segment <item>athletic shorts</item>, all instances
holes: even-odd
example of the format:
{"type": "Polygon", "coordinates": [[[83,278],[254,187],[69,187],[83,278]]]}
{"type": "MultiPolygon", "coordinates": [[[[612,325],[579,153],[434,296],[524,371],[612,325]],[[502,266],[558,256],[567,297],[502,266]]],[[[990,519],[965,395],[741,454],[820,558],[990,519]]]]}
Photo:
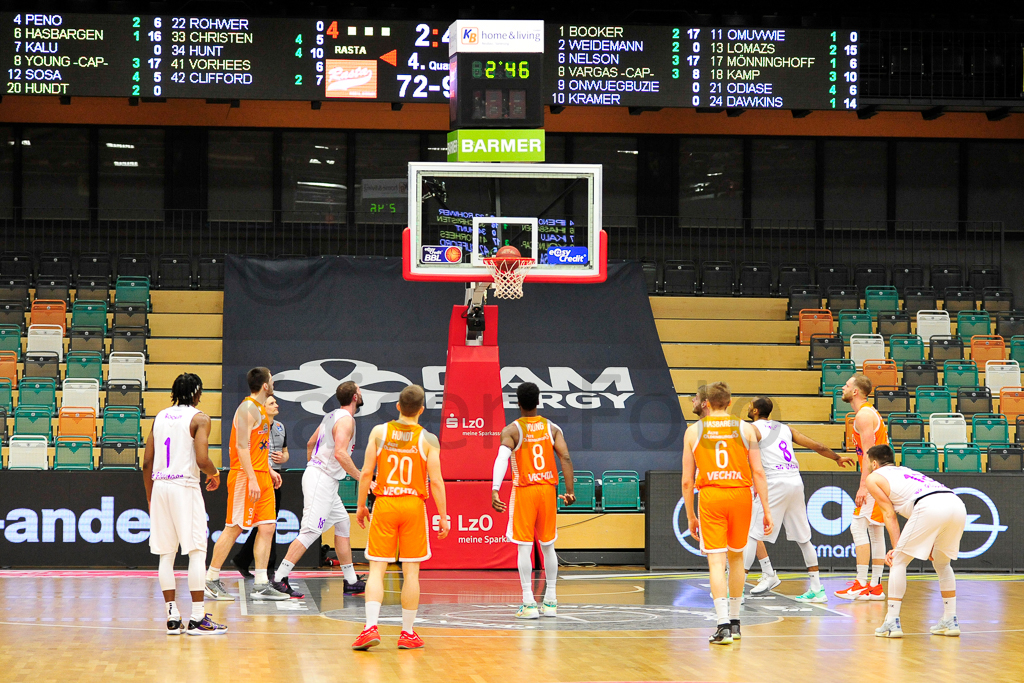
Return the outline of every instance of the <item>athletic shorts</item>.
{"type": "Polygon", "coordinates": [[[935,552],[942,553],[954,561],[958,558],[960,542],[966,522],[966,509],[963,503],[955,494],[940,493],[925,497],[916,504],[901,533],[900,538],[895,550],[925,561],[935,552]]]}
{"type": "Polygon", "coordinates": [[[336,534],[339,526],[345,530],[349,527],[341,522],[348,522],[349,515],[339,495],[339,486],[338,481],[317,467],[307,467],[302,477],[302,486],[304,505],[300,528],[300,532],[310,531],[320,533],[334,525],[336,534]]]}
{"type": "Polygon", "coordinates": [[[700,542],[701,551],[706,554],[730,551],[742,552],[746,545],[751,522],[752,506],[752,494],[750,488],[742,487],[727,488],[712,486],[703,486],[700,491],[698,511],[700,542]]]}
{"type": "Polygon", "coordinates": [[[206,550],[208,525],[204,500],[199,486],[183,485],[159,480],[154,482],[149,508],[150,522],[150,551],[156,555],[173,554],[180,548],[182,554],[187,554],[195,550],[206,550]]]}
{"type": "Polygon", "coordinates": [[[248,530],[257,525],[276,523],[275,499],[272,480],[269,471],[256,471],[255,475],[260,487],[261,494],[259,500],[255,501],[248,496],[247,487],[248,479],[243,470],[229,470],[227,485],[228,497],[225,527],[239,526],[244,530],[248,530]]]}
{"type": "Polygon", "coordinates": [[[374,503],[364,556],[369,560],[391,562],[397,560],[401,562],[423,562],[431,557],[428,532],[428,523],[425,501],[417,496],[403,495],[405,496],[377,496],[374,503]]]}
{"type": "Polygon", "coordinates": [[[750,539],[775,543],[779,537],[781,529],[785,526],[787,540],[801,544],[811,540],[811,529],[807,515],[803,481],[801,476],[767,477],[767,488],[769,507],[774,524],[772,532],[766,537],[763,529],[764,507],[759,497],[753,501],[751,523],[749,533],[750,539]]]}
{"type": "Polygon", "coordinates": [[[881,509],[876,503],[873,497],[868,494],[864,505],[855,508],[853,517],[858,518],[868,518],[869,524],[880,525],[884,525],[884,521],[881,509]]]}
{"type": "Polygon", "coordinates": [[[543,484],[513,487],[509,504],[509,519],[506,538],[514,543],[521,545],[532,545],[535,540],[542,544],[554,543],[557,538],[556,520],[557,506],[557,490],[555,486],[543,484]]]}

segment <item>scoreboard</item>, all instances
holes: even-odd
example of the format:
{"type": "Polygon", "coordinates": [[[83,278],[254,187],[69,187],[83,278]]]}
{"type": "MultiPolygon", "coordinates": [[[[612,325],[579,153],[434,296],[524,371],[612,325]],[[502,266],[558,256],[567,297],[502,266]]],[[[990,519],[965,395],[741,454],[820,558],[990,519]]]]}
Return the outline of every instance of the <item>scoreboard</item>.
{"type": "MultiPolygon", "coordinates": [[[[0,64],[5,77],[0,95],[41,95],[162,98],[373,101],[447,103],[453,86],[449,69],[449,21],[360,21],[325,17],[317,19],[159,15],[0,13],[0,64]]],[[[465,66],[482,83],[501,83],[508,87],[538,79],[544,104],[555,106],[600,106],[839,110],[857,108],[859,34],[851,30],[547,24],[544,31],[544,53],[535,59],[543,68],[478,56],[465,66]]],[[[502,102],[503,117],[519,116],[518,106],[502,102]]]]}

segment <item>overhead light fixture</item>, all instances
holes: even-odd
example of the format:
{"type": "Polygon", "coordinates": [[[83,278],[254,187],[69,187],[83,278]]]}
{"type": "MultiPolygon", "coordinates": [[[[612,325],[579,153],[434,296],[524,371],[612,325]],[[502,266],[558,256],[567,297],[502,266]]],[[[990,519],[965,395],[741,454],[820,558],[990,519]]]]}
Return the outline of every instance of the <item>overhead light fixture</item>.
{"type": "Polygon", "coordinates": [[[326,162],[329,165],[333,165],[336,163],[335,160],[331,159],[327,159],[326,162]]]}
{"type": "Polygon", "coordinates": [[[637,155],[638,154],[638,150],[617,150],[618,153],[629,154],[637,155]]]}
{"type": "Polygon", "coordinates": [[[31,146],[31,141],[27,139],[23,139],[22,141],[21,139],[21,144],[24,146],[31,146]]]}
{"type": "Polygon", "coordinates": [[[335,189],[347,189],[346,186],[340,184],[324,182],[302,181],[297,181],[297,185],[305,186],[318,187],[328,188],[335,189]]]}
{"type": "Polygon", "coordinates": [[[139,165],[137,161],[121,161],[116,160],[112,163],[116,167],[138,167],[139,165]]]}
{"type": "Polygon", "coordinates": [[[123,143],[116,143],[109,142],[105,143],[106,148],[121,149],[135,149],[135,145],[131,144],[123,143]]]}
{"type": "Polygon", "coordinates": [[[309,161],[310,164],[319,164],[321,163],[318,159],[314,158],[311,158],[309,161]]]}

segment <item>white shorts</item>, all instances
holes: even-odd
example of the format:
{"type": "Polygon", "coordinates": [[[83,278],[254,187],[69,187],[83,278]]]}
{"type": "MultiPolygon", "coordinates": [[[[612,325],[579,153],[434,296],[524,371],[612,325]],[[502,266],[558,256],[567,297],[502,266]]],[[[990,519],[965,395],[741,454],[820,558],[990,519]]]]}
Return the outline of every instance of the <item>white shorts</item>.
{"type": "Polygon", "coordinates": [[[758,498],[754,499],[749,536],[755,540],[776,543],[783,525],[786,529],[786,536],[789,541],[800,543],[811,541],[811,529],[807,516],[803,482],[801,476],[784,476],[767,479],[768,501],[774,525],[771,534],[765,537],[763,527],[764,514],[762,501],[758,498]]]}
{"type": "Polygon", "coordinates": [[[176,553],[180,545],[181,554],[187,554],[195,550],[207,550],[208,519],[201,490],[198,485],[192,486],[157,480],[153,484],[150,506],[150,547],[152,553],[160,555],[176,553]]]}
{"type": "Polygon", "coordinates": [[[320,533],[329,528],[349,519],[348,513],[339,496],[339,481],[327,474],[317,467],[307,467],[302,478],[302,486],[304,502],[303,513],[299,532],[310,531],[320,533]]]}
{"type": "Polygon", "coordinates": [[[904,527],[895,550],[921,560],[927,560],[935,550],[954,560],[958,558],[960,541],[966,524],[966,509],[964,503],[954,494],[939,493],[925,497],[916,504],[904,527]]]}

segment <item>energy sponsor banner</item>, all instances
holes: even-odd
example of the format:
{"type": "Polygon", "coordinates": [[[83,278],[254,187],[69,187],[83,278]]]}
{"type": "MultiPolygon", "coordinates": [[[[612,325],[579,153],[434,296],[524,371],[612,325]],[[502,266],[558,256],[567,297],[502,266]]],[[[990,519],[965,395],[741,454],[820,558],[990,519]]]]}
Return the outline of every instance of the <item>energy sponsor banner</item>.
{"type": "MultiPolygon", "coordinates": [[[[375,425],[397,417],[395,403],[402,388],[411,383],[423,385],[428,399],[421,422],[430,431],[439,435],[451,306],[464,302],[463,284],[403,281],[401,259],[341,257],[279,260],[246,259],[228,256],[225,289],[223,385],[223,434],[229,434],[235,408],[248,392],[244,376],[251,367],[265,365],[273,371],[282,420],[297,445],[306,444],[325,413],[338,407],[333,393],[340,382],[351,379],[361,384],[364,403],[357,416],[355,463],[361,465],[369,431],[375,425]]],[[[595,285],[527,284],[524,300],[498,302],[502,396],[485,398],[503,403],[506,423],[519,416],[514,389],[525,381],[535,382],[541,389],[540,412],[563,428],[576,468],[600,473],[609,469],[648,470],[678,467],[685,425],[659,340],[640,267],[635,263],[610,264],[607,282],[595,285]]],[[[497,437],[486,459],[491,462],[498,448],[497,437]]],[[[469,424],[482,416],[458,414],[469,424]]],[[[293,457],[294,467],[305,461],[293,457]]]]}
{"type": "MultiPolygon", "coordinates": [[[[91,567],[156,568],[158,559],[149,549],[150,521],[141,472],[134,471],[64,472],[56,471],[3,471],[0,481],[0,567],[91,567]]],[[[279,558],[283,558],[289,543],[297,536],[302,512],[301,473],[286,472],[281,490],[283,496],[276,534],[279,558]]],[[[216,492],[204,491],[210,538],[209,553],[224,526],[226,507],[226,478],[222,476],[222,484],[216,492]]],[[[314,544],[300,562],[300,566],[318,566],[318,549],[314,544]]],[[[179,555],[176,560],[178,567],[187,567],[187,557],[179,555]]],[[[236,548],[246,541],[244,533],[236,542],[236,548]]]]}
{"type": "MultiPolygon", "coordinates": [[[[929,474],[955,492],[965,504],[968,515],[959,558],[954,564],[955,568],[982,571],[1021,571],[1024,567],[1024,533],[1020,519],[1024,519],[1024,502],[1020,495],[1024,477],[1012,474],[929,474]]],[[[812,542],[817,548],[820,567],[826,571],[853,571],[856,564],[849,527],[852,520],[859,475],[851,473],[804,473],[803,477],[808,518],[812,528],[812,542]]],[[[681,472],[648,472],[646,483],[646,564],[649,569],[706,569],[706,558],[700,554],[697,543],[688,532],[686,514],[681,495],[681,472]]],[[[774,566],[789,569],[801,569],[803,563],[798,547],[787,540],[784,528],[777,543],[767,545],[774,566]]],[[[913,566],[928,568],[928,562],[915,562],[913,566]]]]}

